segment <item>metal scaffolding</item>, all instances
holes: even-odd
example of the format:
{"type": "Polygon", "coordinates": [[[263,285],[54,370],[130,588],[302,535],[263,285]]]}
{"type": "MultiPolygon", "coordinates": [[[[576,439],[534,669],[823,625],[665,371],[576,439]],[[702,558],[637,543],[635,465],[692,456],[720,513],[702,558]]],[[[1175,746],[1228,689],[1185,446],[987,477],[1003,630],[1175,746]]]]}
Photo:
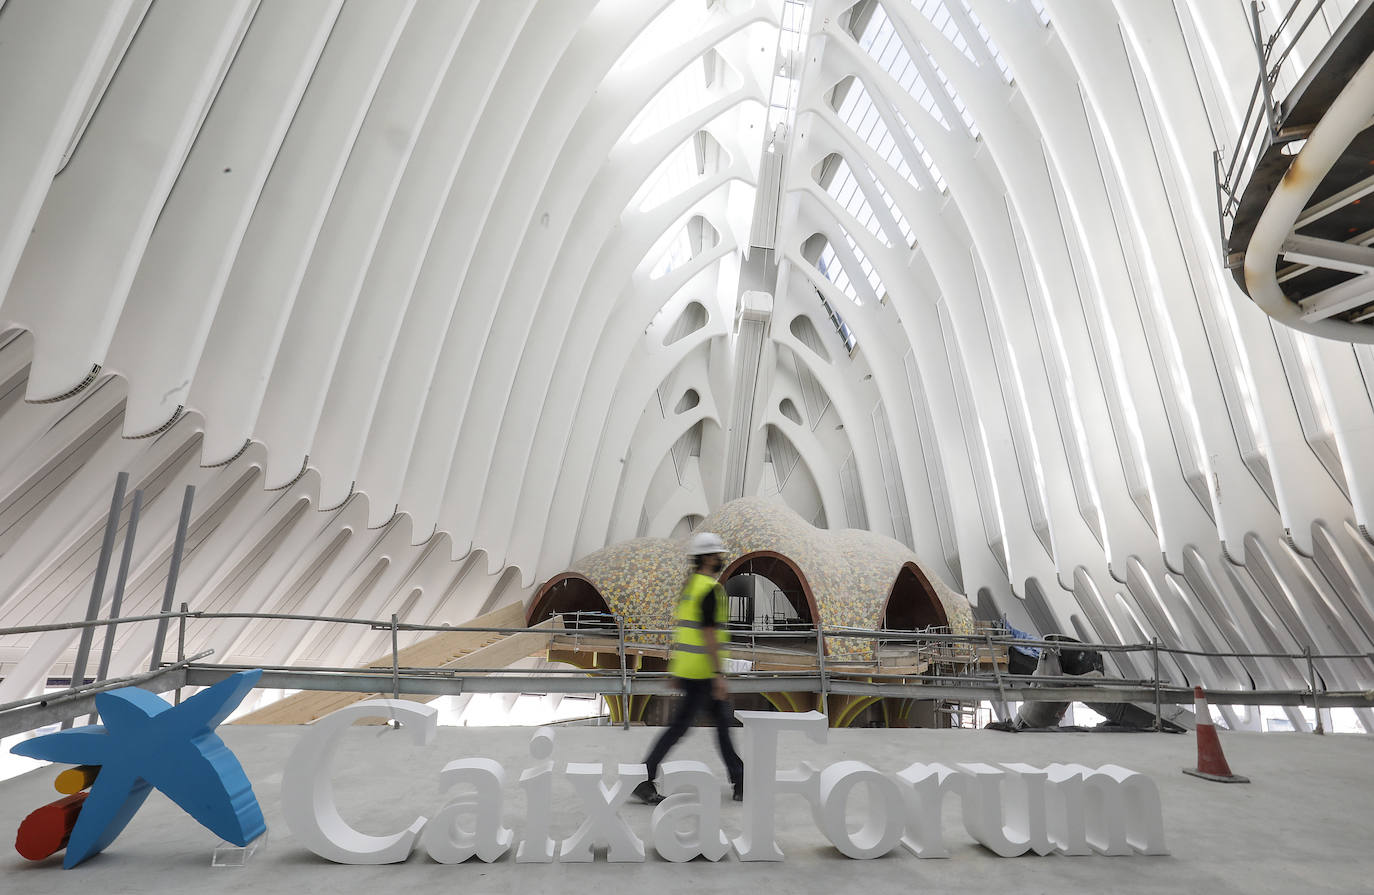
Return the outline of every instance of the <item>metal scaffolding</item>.
{"type": "MultiPolygon", "coordinates": [[[[182,603],[181,611],[0,629],[0,638],[57,631],[91,632],[132,624],[177,625],[176,661],[164,661],[159,643],[148,673],[86,682],[74,678],[71,688],[0,705],[0,736],[7,736],[93,712],[95,694],[119,687],[136,686],[156,692],[208,686],[248,667],[263,668],[259,688],[427,696],[492,693],[596,694],[621,698],[672,693],[674,685],[666,672],[641,670],[626,657],[647,649],[662,651],[668,630],[629,628],[608,617],[603,626],[573,625],[559,635],[576,649],[617,655],[617,667],[544,669],[406,667],[400,663],[399,634],[475,632],[509,635],[549,632],[547,628],[461,627],[408,624],[395,617],[379,620],[296,614],[192,612],[182,603]],[[391,632],[391,666],[365,669],[318,666],[246,666],[210,662],[210,649],[186,656],[186,622],[247,619],[337,624],[391,632]]],[[[1372,654],[1260,653],[1208,652],[1168,647],[1159,642],[1117,645],[1019,639],[989,628],[970,635],[938,630],[905,631],[828,628],[805,631],[749,632],[737,648],[763,650],[771,638],[804,639],[814,644],[813,650],[788,650],[804,666],[793,670],[750,670],[731,673],[731,689],[738,693],[817,693],[823,707],[828,696],[862,696],[978,702],[1040,701],[1153,704],[1157,720],[1162,706],[1192,703],[1193,688],[1159,678],[1160,655],[1242,658],[1278,658],[1305,662],[1309,686],[1296,690],[1248,689],[1204,691],[1212,705],[1293,706],[1316,709],[1320,734],[1320,710],[1338,707],[1374,707],[1374,690],[1326,690],[1313,664],[1326,659],[1374,659],[1372,654]],[[1012,675],[1003,671],[1006,651],[1013,645],[1056,651],[1067,648],[1112,653],[1149,653],[1156,673],[1147,680],[1012,675]],[[877,647],[866,660],[831,655],[827,646],[833,640],[871,640],[877,647]],[[885,668],[895,654],[905,654],[919,670],[885,668]]],[[[99,667],[108,668],[108,653],[99,667]]]]}

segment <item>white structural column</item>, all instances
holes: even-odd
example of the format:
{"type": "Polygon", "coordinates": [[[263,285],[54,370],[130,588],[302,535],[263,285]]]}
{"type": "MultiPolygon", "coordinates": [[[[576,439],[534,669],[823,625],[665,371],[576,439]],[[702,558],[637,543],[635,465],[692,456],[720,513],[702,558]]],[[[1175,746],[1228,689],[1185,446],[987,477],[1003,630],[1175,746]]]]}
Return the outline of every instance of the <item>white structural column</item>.
{"type": "Polygon", "coordinates": [[[102,365],[143,252],[205,112],[258,5],[252,0],[232,0],[211,6],[171,4],[152,7],[139,29],[144,39],[133,43],[83,136],[75,155],[49,190],[0,309],[0,317],[34,330],[47,349],[36,352],[26,392],[29,400],[59,397],[85,382],[92,367],[102,365]]]}

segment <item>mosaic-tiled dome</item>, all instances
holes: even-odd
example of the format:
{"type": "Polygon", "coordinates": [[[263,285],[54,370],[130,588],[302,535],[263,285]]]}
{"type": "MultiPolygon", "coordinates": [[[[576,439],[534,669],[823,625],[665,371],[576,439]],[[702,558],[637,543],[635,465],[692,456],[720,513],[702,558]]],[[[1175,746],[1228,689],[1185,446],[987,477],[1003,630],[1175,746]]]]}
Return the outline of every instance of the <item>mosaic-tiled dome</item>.
{"type": "MultiPolygon", "coordinates": [[[[755,497],[733,500],[705,518],[698,529],[718,533],[727,545],[726,576],[739,561],[759,554],[780,555],[794,566],[823,627],[850,627],[870,629],[882,627],[889,600],[905,569],[919,584],[920,598],[937,604],[927,608],[926,617],[940,616],[954,633],[972,633],[972,614],[967,600],[924,569],[912,550],[892,538],[866,531],[818,529],[777,499],[755,497]]],[[[672,623],[672,607],[688,571],[684,539],[638,538],[609,546],[577,560],[568,571],[593,585],[609,609],[632,628],[669,628],[672,623]]],[[[548,591],[548,583],[532,605],[531,618],[542,613],[541,597],[548,591]]],[[[912,599],[913,587],[902,588],[896,599],[912,599]]],[[[567,578],[566,574],[550,579],[550,583],[567,578]]]]}

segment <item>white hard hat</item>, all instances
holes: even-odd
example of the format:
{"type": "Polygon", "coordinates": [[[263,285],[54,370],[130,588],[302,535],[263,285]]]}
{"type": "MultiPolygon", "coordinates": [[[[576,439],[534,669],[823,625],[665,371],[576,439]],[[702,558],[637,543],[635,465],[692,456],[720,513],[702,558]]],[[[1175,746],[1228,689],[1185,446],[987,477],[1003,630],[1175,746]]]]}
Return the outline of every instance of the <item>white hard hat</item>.
{"type": "Polygon", "coordinates": [[[726,548],[720,537],[714,533],[702,531],[694,534],[688,544],[686,553],[690,556],[696,556],[726,553],[726,548]]]}

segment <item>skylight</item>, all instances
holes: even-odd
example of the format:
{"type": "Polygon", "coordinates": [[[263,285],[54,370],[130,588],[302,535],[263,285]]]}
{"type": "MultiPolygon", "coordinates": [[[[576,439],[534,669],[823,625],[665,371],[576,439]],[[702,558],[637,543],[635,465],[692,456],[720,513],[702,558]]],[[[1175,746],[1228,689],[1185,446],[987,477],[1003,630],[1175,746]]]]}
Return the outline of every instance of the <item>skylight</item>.
{"type": "Polygon", "coordinates": [[[878,218],[869,204],[847,161],[840,157],[832,176],[827,191],[860,225],[864,227],[874,236],[891,246],[891,241],[885,232],[878,218]]]}
{"type": "Polygon", "coordinates": [[[881,301],[886,298],[886,290],[874,266],[862,251],[856,241],[845,231],[846,242],[858,262],[867,282],[875,297],[881,301]]]}
{"type": "Polygon", "coordinates": [[[957,22],[943,0],[912,0],[913,3],[931,22],[962,54],[977,65],[979,60],[962,33],[957,22]]]}
{"type": "Polygon", "coordinates": [[[635,68],[650,60],[658,57],[668,48],[677,44],[683,34],[699,33],[702,25],[709,14],[708,6],[699,0],[675,0],[654,19],[634,40],[611,69],[612,73],[635,68]]]}
{"type": "Polygon", "coordinates": [[[645,106],[628,127],[626,134],[631,143],[637,143],[706,106],[711,99],[702,66],[694,64],[685,67],[645,106]]]}
{"type": "Polygon", "coordinates": [[[975,138],[979,137],[981,133],[967,108],[945,73],[934,61],[930,59],[930,64],[934,71],[936,76],[959,113],[962,120],[971,136],[975,138]]]}
{"type": "Polygon", "coordinates": [[[886,71],[892,75],[909,95],[948,130],[950,125],[904,44],[897,35],[883,8],[880,4],[874,8],[874,12],[858,41],[860,46],[886,71]]]}
{"type": "Polygon", "coordinates": [[[1013,75],[1008,65],[997,46],[973,9],[968,0],[961,0],[969,21],[973,26],[992,60],[1001,72],[1004,80],[1009,84],[1013,82],[1013,75]]]}
{"type": "MultiPolygon", "coordinates": [[[[857,338],[842,317],[833,307],[819,288],[812,284],[813,288],[825,311],[847,351],[851,356],[857,346],[857,338]]],[[[830,250],[828,243],[822,255],[819,270],[828,277],[824,257],[824,252],[830,250]]],[[[852,291],[846,276],[845,285],[852,291]]],[[[834,263],[834,255],[832,250],[830,256],[834,263]]]]}
{"type": "MultiPolygon", "coordinates": [[[[832,244],[827,240],[819,255],[817,266],[821,273],[857,305],[864,304],[864,297],[851,277],[851,272],[844,263],[832,244]]],[[[863,284],[875,299],[883,300],[886,296],[886,290],[876,270],[853,239],[845,232],[845,242],[863,274],[863,284]]]]}
{"type": "Polygon", "coordinates": [[[843,157],[836,155],[829,158],[821,175],[822,181],[828,177],[827,192],[863,226],[887,245],[892,247],[899,234],[888,232],[893,223],[900,233],[900,239],[909,247],[913,241],[911,228],[895,203],[880,183],[865,166],[863,170],[869,184],[882,198],[890,219],[886,224],[870,204],[854,171],[843,157]]]}
{"type": "Polygon", "coordinates": [[[694,143],[696,138],[689,138],[672,151],[645,181],[628,206],[643,211],[651,210],[667,200],[682,193],[700,178],[694,143]]]}
{"type": "Polygon", "coordinates": [[[708,248],[714,247],[718,239],[718,235],[714,228],[700,215],[693,215],[675,234],[650,272],[650,278],[656,280],[685,264],[697,255],[708,248]]]}
{"type": "MultiPolygon", "coordinates": [[[[940,101],[929,84],[927,75],[934,77],[952,106],[958,113],[970,135],[976,138],[981,134],[951,82],[923,46],[916,44],[922,58],[919,64],[913,59],[910,50],[900,37],[881,4],[876,4],[859,40],[860,46],[901,84],[904,90],[948,130],[951,125],[940,101]]],[[[978,55],[960,30],[956,17],[952,15],[943,0],[911,0],[914,4],[949,41],[958,51],[975,64],[979,64],[978,55]]]]}
{"type": "MultiPolygon", "coordinates": [[[[903,149],[890,131],[861,80],[855,78],[849,83],[837,110],[838,117],[863,141],[871,147],[911,184],[918,188],[944,189],[944,181],[924,145],[911,131],[909,127],[904,127],[908,151],[918,155],[929,174],[929,178],[919,177],[908,164],[903,149]]],[[[905,125],[905,121],[897,110],[889,107],[893,115],[905,125]]]]}
{"type": "Polygon", "coordinates": [[[837,257],[832,245],[827,241],[818,259],[817,266],[822,275],[826,277],[833,285],[858,304],[862,304],[846,271],[837,257]]]}
{"type": "Polygon", "coordinates": [[[843,98],[836,109],[837,115],[862,141],[871,147],[889,163],[893,169],[918,190],[922,185],[910,167],[875,107],[862,82],[855,77],[845,88],[837,88],[837,99],[842,91],[843,98]]]}
{"type": "Polygon", "coordinates": [[[894,114],[901,124],[907,137],[919,153],[929,172],[934,179],[936,188],[943,193],[946,189],[946,182],[938,167],[920,139],[915,133],[911,126],[899,110],[894,109],[894,114]]]}

